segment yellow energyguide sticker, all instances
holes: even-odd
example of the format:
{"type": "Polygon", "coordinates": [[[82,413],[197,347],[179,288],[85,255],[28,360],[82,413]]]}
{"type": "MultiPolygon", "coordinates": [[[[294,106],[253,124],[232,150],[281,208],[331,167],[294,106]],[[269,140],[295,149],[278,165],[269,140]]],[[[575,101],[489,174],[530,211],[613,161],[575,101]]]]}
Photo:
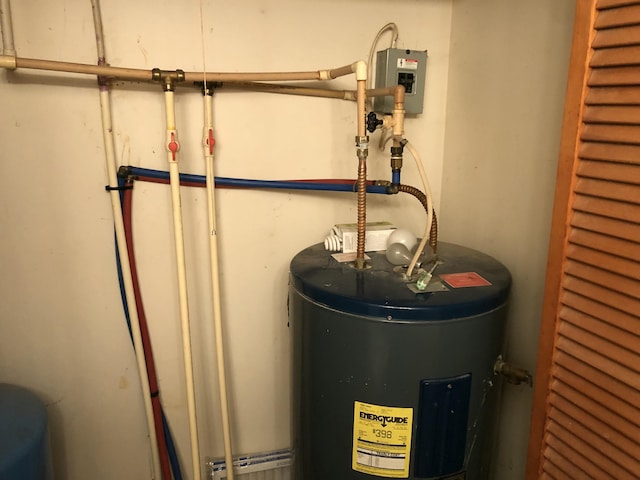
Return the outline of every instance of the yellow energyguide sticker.
{"type": "Polygon", "coordinates": [[[375,405],[354,401],[354,419],[352,465],[352,470],[372,475],[390,478],[408,478],[409,474],[413,414],[413,408],[392,407],[375,405]]]}

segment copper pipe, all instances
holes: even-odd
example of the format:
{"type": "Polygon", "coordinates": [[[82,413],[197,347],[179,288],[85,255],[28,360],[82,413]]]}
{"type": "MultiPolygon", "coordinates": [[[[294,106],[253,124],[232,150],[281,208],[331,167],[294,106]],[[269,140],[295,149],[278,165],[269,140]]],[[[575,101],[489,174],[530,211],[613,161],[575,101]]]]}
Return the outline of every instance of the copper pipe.
{"type": "MultiPolygon", "coordinates": [[[[408,185],[400,184],[398,187],[398,191],[410,194],[414,196],[423,206],[428,213],[430,207],[428,204],[427,197],[423,192],[416,188],[408,185]]],[[[435,209],[433,209],[433,218],[430,233],[429,244],[435,254],[437,250],[438,234],[438,226],[436,214],[435,209]]]]}
{"type": "Polygon", "coordinates": [[[366,226],[366,161],[368,154],[368,138],[366,135],[365,118],[366,100],[366,79],[357,80],[357,128],[358,134],[356,138],[357,154],[358,158],[357,197],[357,239],[356,258],[355,262],[356,268],[361,269],[365,267],[365,248],[366,226]]]}

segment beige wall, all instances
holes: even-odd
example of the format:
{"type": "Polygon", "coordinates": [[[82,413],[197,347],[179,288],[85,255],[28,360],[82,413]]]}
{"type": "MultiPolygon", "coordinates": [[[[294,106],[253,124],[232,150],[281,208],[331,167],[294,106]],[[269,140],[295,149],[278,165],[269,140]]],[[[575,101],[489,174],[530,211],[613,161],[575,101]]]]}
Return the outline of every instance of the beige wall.
{"type": "MultiPolygon", "coordinates": [[[[136,367],[123,317],[114,263],[113,229],[105,176],[98,98],[94,80],[23,71],[0,74],[0,224],[2,229],[0,263],[0,381],[17,383],[34,389],[47,401],[51,419],[55,468],[60,479],[148,479],[149,454],[136,367]]],[[[228,348],[234,446],[238,454],[289,446],[289,360],[286,299],[288,262],[297,251],[323,239],[331,224],[355,221],[354,196],[234,191],[220,191],[219,204],[225,332],[228,348]]],[[[407,122],[407,135],[423,156],[438,207],[441,187],[451,15],[451,1],[392,1],[248,0],[240,2],[203,2],[207,69],[221,71],[300,70],[336,67],[366,57],[373,37],[381,26],[392,20],[400,26],[399,48],[430,49],[425,114],[407,122]]],[[[354,177],[355,106],[349,102],[258,94],[219,92],[215,97],[218,175],[257,178],[354,177]]],[[[135,238],[142,286],[159,370],[162,396],[186,470],[189,464],[188,437],[168,191],[163,185],[137,184],[135,191],[135,238]]],[[[202,62],[199,2],[105,1],[103,8],[108,58],[112,65],[151,68],[201,70],[202,62]]],[[[207,268],[205,197],[202,190],[184,189],[183,196],[202,455],[221,455],[207,268]]],[[[19,56],[94,63],[96,59],[90,1],[26,0],[12,3],[19,56]]],[[[116,152],[121,163],[165,169],[163,100],[160,88],[119,84],[113,95],[116,152]]],[[[177,118],[182,146],[182,171],[203,173],[200,145],[202,114],[199,94],[180,89],[177,96],[177,118]]],[[[390,219],[420,234],[424,220],[420,205],[411,198],[371,198],[370,220],[390,219]]],[[[388,178],[388,156],[371,152],[370,178],[388,178]]],[[[403,181],[418,185],[415,168],[407,161],[403,181]]],[[[337,82],[340,88],[353,88],[352,78],[337,82]]]]}
{"type": "MultiPolygon", "coordinates": [[[[513,287],[506,348],[508,359],[534,372],[535,366],[550,220],[575,0],[455,0],[453,4],[451,49],[441,214],[442,238],[476,248],[492,255],[507,265],[513,275],[513,287]]],[[[493,480],[511,480],[524,478],[532,391],[529,387],[506,385],[503,397],[499,444],[493,480]]]]}

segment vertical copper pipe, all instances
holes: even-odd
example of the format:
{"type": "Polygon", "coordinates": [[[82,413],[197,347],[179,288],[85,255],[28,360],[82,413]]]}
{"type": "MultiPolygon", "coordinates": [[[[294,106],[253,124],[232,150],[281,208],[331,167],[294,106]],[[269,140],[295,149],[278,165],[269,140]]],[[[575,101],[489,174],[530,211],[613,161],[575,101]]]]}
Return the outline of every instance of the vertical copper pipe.
{"type": "Polygon", "coordinates": [[[365,121],[366,79],[362,80],[357,80],[357,90],[356,94],[357,106],[357,121],[358,131],[356,141],[358,161],[357,194],[357,245],[355,265],[359,269],[364,268],[365,264],[364,258],[365,254],[366,216],[366,161],[368,153],[368,137],[366,136],[365,121]]]}

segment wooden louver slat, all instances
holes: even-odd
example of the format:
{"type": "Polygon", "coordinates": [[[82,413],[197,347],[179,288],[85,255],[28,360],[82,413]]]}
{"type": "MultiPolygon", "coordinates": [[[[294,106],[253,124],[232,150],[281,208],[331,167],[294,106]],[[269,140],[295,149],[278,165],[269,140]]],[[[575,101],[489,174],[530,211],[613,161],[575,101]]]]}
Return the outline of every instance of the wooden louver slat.
{"type": "Polygon", "coordinates": [[[640,145],[640,126],[634,125],[621,125],[599,124],[587,124],[582,133],[581,139],[585,141],[617,143],[640,145]]]}
{"type": "Polygon", "coordinates": [[[633,46],[614,47],[607,49],[599,49],[594,52],[590,64],[591,68],[606,67],[627,66],[636,65],[639,63],[640,55],[640,46],[631,45],[633,46]]]}
{"type": "Polygon", "coordinates": [[[576,195],[574,203],[574,210],[579,211],[588,212],[610,218],[615,218],[629,222],[640,222],[640,205],[627,203],[621,208],[620,201],[611,200],[604,198],[593,197],[588,195],[576,195]]]}
{"type": "Polygon", "coordinates": [[[623,6],[634,5],[640,5],[640,0],[598,0],[596,6],[597,9],[604,9],[623,6]]]}
{"type": "Polygon", "coordinates": [[[603,161],[616,162],[640,165],[640,146],[624,144],[609,144],[599,143],[583,142],[580,147],[579,152],[579,158],[584,159],[601,160],[603,161]]]}
{"type": "Polygon", "coordinates": [[[636,106],[589,106],[584,111],[583,116],[585,123],[608,123],[617,124],[640,125],[640,107],[636,106]]]}
{"type": "Polygon", "coordinates": [[[592,45],[594,48],[615,47],[634,45],[640,44],[640,25],[633,25],[626,27],[600,30],[595,37],[592,45]]]}
{"type": "Polygon", "coordinates": [[[584,178],[580,178],[577,182],[575,188],[575,192],[593,196],[618,200],[622,202],[631,202],[640,204],[640,186],[632,184],[620,183],[615,183],[604,180],[584,178]]]}
{"type": "Polygon", "coordinates": [[[605,87],[591,88],[588,93],[585,100],[586,105],[640,105],[640,87],[629,87],[621,86],[619,87],[605,87]]]}
{"type": "Polygon", "coordinates": [[[582,212],[575,212],[571,220],[571,226],[605,234],[632,241],[636,238],[640,238],[640,225],[634,224],[613,219],[594,215],[582,212]]]}
{"type": "Polygon", "coordinates": [[[593,70],[588,80],[588,84],[590,87],[619,86],[629,86],[640,85],[640,72],[636,66],[625,66],[621,67],[598,68],[593,70]]]}
{"type": "Polygon", "coordinates": [[[640,5],[632,4],[631,5],[618,8],[614,8],[600,11],[595,21],[594,28],[597,30],[616,27],[621,27],[629,25],[640,24],[640,5]]]}
{"type": "Polygon", "coordinates": [[[610,162],[583,160],[580,163],[576,173],[580,177],[592,178],[618,182],[629,183],[640,185],[640,166],[630,165],[621,165],[610,162]]]}

